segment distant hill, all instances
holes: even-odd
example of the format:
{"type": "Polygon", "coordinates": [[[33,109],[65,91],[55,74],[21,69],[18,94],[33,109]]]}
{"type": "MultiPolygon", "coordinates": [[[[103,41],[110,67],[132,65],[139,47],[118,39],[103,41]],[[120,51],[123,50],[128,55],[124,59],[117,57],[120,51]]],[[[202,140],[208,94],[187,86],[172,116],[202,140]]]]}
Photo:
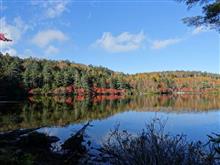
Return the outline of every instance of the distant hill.
{"type": "Polygon", "coordinates": [[[220,75],[211,73],[196,71],[166,71],[162,72],[142,73],[141,73],[128,76],[127,80],[130,84],[137,92],[144,93],[150,93],[154,92],[161,93],[174,93],[172,92],[179,93],[193,93],[214,92],[219,92],[220,90],[220,75]]]}
{"type": "Polygon", "coordinates": [[[136,93],[163,93],[200,92],[218,92],[220,89],[220,74],[215,74],[203,72],[176,71],[144,73],[135,74],[131,75],[113,71],[104,67],[95,67],[97,66],[79,64],[67,61],[57,61],[42,59],[31,58],[23,59],[17,57],[13,57],[8,54],[5,55],[1,54],[0,57],[0,99],[4,98],[5,96],[14,97],[26,96],[27,94],[36,95],[86,95],[90,96],[99,95],[120,95],[136,93]]]}

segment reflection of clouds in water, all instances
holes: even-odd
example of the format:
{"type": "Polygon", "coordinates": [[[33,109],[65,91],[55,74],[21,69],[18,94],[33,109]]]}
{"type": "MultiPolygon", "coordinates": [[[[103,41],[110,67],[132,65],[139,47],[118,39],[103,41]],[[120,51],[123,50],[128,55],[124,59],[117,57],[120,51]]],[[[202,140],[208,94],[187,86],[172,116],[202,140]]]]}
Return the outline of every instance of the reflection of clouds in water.
{"type": "Polygon", "coordinates": [[[57,129],[52,128],[48,127],[44,127],[46,128],[41,128],[37,131],[47,134],[49,136],[57,136],[58,132],[57,129]]]}
{"type": "Polygon", "coordinates": [[[64,141],[72,135],[76,133],[77,131],[83,127],[83,124],[70,124],[70,125],[62,127],[47,127],[41,128],[37,131],[40,132],[45,133],[50,136],[55,136],[59,138],[62,143],[64,141]]]}

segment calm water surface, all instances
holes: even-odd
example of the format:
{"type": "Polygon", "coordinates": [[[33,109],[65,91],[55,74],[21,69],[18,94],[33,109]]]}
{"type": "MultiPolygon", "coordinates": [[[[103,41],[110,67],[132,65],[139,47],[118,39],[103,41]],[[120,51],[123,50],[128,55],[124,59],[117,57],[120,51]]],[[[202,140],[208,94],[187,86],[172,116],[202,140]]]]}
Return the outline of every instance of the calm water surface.
{"type": "Polygon", "coordinates": [[[41,127],[39,131],[48,133],[50,135],[58,136],[62,141],[68,138],[75,131],[82,127],[82,125],[90,121],[93,126],[88,128],[87,133],[88,137],[95,143],[100,143],[110,130],[114,128],[116,125],[120,124],[120,129],[125,129],[133,133],[140,132],[153,118],[159,118],[163,121],[166,121],[166,125],[165,130],[171,134],[186,134],[189,140],[200,140],[205,141],[207,138],[206,134],[210,134],[213,132],[220,133],[220,95],[175,95],[169,96],[163,95],[161,96],[148,96],[126,97],[116,97],[104,96],[91,99],[80,97],[71,98],[71,97],[34,97],[22,102],[0,102],[0,132],[24,128],[30,128],[41,127]]]}

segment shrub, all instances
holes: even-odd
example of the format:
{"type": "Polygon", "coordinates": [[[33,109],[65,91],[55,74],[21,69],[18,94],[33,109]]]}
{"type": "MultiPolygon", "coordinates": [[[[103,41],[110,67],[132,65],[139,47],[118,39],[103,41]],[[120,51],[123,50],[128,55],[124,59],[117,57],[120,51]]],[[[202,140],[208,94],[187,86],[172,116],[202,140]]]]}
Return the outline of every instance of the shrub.
{"type": "Polygon", "coordinates": [[[120,131],[118,126],[109,134],[99,150],[100,154],[99,161],[105,162],[105,161],[115,165],[177,165],[212,165],[220,163],[217,158],[215,160],[215,154],[212,149],[205,146],[199,141],[197,142],[188,142],[185,135],[180,135],[172,136],[164,132],[164,126],[159,120],[155,120],[151,124],[147,125],[145,130],[140,133],[135,135],[127,132],[128,131],[120,131]]]}

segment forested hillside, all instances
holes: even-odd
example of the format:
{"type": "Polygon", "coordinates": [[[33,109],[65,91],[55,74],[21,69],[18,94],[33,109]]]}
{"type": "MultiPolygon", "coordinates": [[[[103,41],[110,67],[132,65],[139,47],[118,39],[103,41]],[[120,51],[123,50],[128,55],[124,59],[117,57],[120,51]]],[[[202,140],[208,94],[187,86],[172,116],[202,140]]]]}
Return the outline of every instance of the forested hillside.
{"type": "Polygon", "coordinates": [[[143,73],[139,74],[129,75],[113,71],[103,67],[97,67],[90,65],[89,66],[66,61],[54,61],[50,60],[29,58],[27,59],[21,59],[17,57],[12,57],[8,54],[4,55],[0,54],[0,97],[10,96],[17,97],[29,95],[84,95],[92,96],[99,95],[119,95],[141,93],[163,93],[186,92],[218,92],[220,88],[220,75],[200,72],[187,72],[183,71],[165,72],[143,73]]]}
{"type": "Polygon", "coordinates": [[[103,67],[97,67],[90,65],[88,66],[80,64],[72,63],[68,61],[62,61],[42,60],[30,58],[26,59],[21,59],[17,57],[12,57],[7,54],[5,55],[0,55],[0,82],[1,86],[0,90],[0,95],[4,95],[6,93],[12,95],[19,95],[28,93],[31,94],[43,94],[49,95],[56,94],[63,95],[70,94],[85,95],[108,94],[121,94],[129,91],[132,87],[126,82],[124,73],[117,73],[103,67]]]}
{"type": "Polygon", "coordinates": [[[126,81],[129,81],[131,86],[139,93],[175,93],[187,93],[185,92],[191,93],[212,92],[219,92],[220,90],[220,76],[219,74],[215,74],[203,72],[181,71],[169,71],[165,72],[160,72],[142,73],[128,76],[126,81]]]}

